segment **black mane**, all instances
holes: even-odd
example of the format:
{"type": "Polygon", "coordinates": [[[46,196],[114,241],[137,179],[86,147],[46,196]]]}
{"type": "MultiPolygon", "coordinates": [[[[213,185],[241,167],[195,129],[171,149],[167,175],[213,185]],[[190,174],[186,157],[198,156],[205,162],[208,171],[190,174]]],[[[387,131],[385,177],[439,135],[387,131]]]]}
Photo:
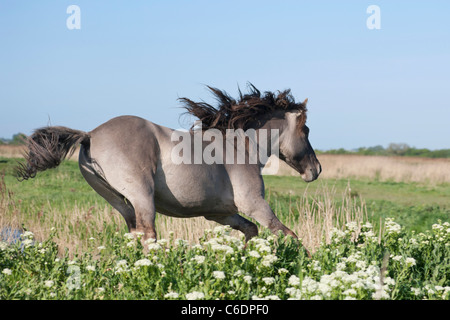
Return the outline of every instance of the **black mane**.
{"type": "Polygon", "coordinates": [[[235,100],[224,91],[208,86],[206,87],[213,93],[219,105],[216,107],[204,102],[195,102],[187,98],[180,98],[180,100],[189,114],[193,115],[199,119],[202,123],[202,129],[205,130],[213,128],[223,131],[227,129],[239,129],[237,128],[247,129],[249,124],[257,120],[262,116],[278,110],[287,111],[302,111],[299,121],[299,125],[303,126],[306,121],[306,101],[302,103],[296,103],[294,98],[291,93],[290,89],[274,92],[267,91],[262,94],[255,86],[249,83],[249,93],[243,94],[239,89],[239,99],[235,100]]]}

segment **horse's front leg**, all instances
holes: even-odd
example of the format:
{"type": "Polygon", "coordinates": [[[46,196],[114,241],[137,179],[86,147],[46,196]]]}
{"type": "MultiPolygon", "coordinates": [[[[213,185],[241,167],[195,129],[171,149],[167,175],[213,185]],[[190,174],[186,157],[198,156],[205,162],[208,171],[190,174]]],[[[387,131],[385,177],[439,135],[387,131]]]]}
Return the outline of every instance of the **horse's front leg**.
{"type": "MultiPolygon", "coordinates": [[[[259,222],[262,225],[268,228],[272,233],[277,234],[281,231],[285,235],[291,235],[294,239],[298,239],[297,235],[293,231],[288,228],[278,219],[269,205],[264,199],[259,199],[259,201],[254,202],[252,206],[241,211],[244,212],[243,213],[259,222]]],[[[310,258],[312,256],[307,249],[303,246],[307,253],[310,258]]]]}

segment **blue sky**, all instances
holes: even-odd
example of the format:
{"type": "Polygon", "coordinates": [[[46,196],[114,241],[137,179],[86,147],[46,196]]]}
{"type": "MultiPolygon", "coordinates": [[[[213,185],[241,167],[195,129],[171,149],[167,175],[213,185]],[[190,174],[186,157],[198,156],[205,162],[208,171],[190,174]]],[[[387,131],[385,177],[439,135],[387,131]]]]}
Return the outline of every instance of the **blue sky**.
{"type": "Polygon", "coordinates": [[[450,148],[450,1],[245,1],[194,1],[34,1],[0,0],[0,137],[9,138],[20,131],[30,135],[32,130],[50,123],[88,131],[113,117],[124,114],[133,114],[172,128],[188,127],[191,119],[179,116],[183,112],[176,98],[183,97],[214,102],[204,85],[208,84],[225,90],[236,97],[238,84],[243,90],[249,80],[262,91],[290,89],[299,102],[308,97],[310,140],[315,149],[353,148],[403,142],[413,146],[433,149],[450,148]],[[81,11],[81,30],[69,30],[66,25],[68,5],[77,4],[81,11]],[[381,11],[381,29],[369,30],[366,25],[368,5],[378,5],[381,11]]]}

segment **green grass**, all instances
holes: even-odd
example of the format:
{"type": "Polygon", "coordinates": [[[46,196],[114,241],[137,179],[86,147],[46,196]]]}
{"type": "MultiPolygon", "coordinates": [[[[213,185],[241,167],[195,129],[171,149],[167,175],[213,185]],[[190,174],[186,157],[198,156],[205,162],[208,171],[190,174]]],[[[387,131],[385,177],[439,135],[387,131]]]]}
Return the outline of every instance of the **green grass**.
{"type": "Polygon", "coordinates": [[[13,192],[16,200],[29,204],[32,208],[44,206],[49,202],[57,208],[62,208],[68,203],[76,203],[83,206],[95,203],[97,201],[104,201],[87,183],[79,171],[78,164],[73,161],[63,161],[59,167],[39,173],[37,178],[19,182],[16,177],[15,172],[15,167],[20,159],[4,158],[0,158],[0,173],[4,172],[6,185],[9,191],[13,192]]]}
{"type": "MultiPolygon", "coordinates": [[[[449,269],[450,263],[450,206],[448,200],[450,185],[429,186],[422,184],[385,182],[365,180],[321,180],[308,184],[295,177],[265,176],[266,197],[279,218],[284,221],[301,214],[294,208],[306,195],[306,201],[321,207],[323,198],[337,206],[349,198],[366,205],[368,220],[373,222],[374,226],[345,223],[343,227],[331,230],[330,242],[321,242],[310,259],[299,244],[283,237],[276,238],[265,231],[245,248],[241,238],[230,237],[227,228],[220,228],[216,231],[207,231],[196,246],[170,238],[151,243],[148,252],[142,250],[142,244],[130,235],[125,235],[125,224],[113,220],[92,222],[97,216],[103,219],[113,214],[96,215],[96,211],[106,207],[106,202],[90,188],[81,175],[76,162],[64,161],[59,168],[41,173],[33,180],[18,182],[14,175],[15,159],[0,158],[0,173],[5,172],[0,185],[0,223],[20,215],[25,227],[33,219],[38,219],[38,227],[53,229],[46,238],[36,238],[31,234],[24,235],[21,240],[12,245],[0,241],[0,299],[188,299],[194,297],[208,299],[449,299],[450,289],[449,269]],[[70,254],[54,242],[56,236],[65,238],[68,242],[77,237],[84,239],[82,249],[70,254]],[[378,222],[384,231],[380,239],[376,226],[378,222]],[[385,280],[382,290],[378,290],[382,273],[385,280]],[[76,220],[67,216],[78,214],[76,220]]],[[[124,220],[115,212],[115,218],[124,220]]]]}
{"type": "Polygon", "coordinates": [[[269,201],[274,206],[275,200],[285,213],[289,204],[305,194],[313,195],[322,192],[324,185],[335,188],[336,202],[342,202],[342,193],[349,188],[349,192],[352,197],[362,199],[366,203],[368,219],[378,226],[380,218],[394,217],[407,230],[421,232],[430,228],[439,218],[443,221],[450,221],[450,184],[443,184],[435,186],[430,186],[418,183],[389,182],[375,181],[364,179],[359,180],[353,179],[327,180],[320,179],[307,185],[300,177],[282,176],[265,176],[264,179],[269,201]]]}
{"type": "MultiPolygon", "coordinates": [[[[418,232],[428,229],[439,219],[443,221],[450,221],[450,184],[444,184],[433,186],[417,183],[389,182],[374,181],[365,179],[318,180],[308,184],[298,177],[284,176],[264,176],[266,192],[266,197],[274,210],[280,218],[293,213],[290,206],[306,194],[312,202],[312,195],[318,196],[325,190],[324,186],[335,189],[335,201],[339,204],[342,200],[342,195],[347,189],[352,197],[363,200],[367,206],[367,218],[377,226],[380,222],[380,218],[393,217],[409,231],[414,230],[418,232]]],[[[22,182],[18,182],[14,175],[14,167],[19,159],[0,158],[0,171],[5,173],[5,182],[7,187],[14,195],[14,200],[25,204],[21,207],[25,214],[33,214],[51,205],[53,209],[63,211],[72,205],[76,205],[87,210],[96,204],[101,205],[107,203],[87,183],[82,176],[75,161],[64,161],[59,167],[38,174],[37,178],[22,182]]]]}

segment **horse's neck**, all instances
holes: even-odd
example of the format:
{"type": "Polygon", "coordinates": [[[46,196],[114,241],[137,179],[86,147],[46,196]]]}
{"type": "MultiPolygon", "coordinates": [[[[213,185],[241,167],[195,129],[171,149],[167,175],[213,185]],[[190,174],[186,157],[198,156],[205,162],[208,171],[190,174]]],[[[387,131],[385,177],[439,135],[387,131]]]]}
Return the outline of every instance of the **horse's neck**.
{"type": "Polygon", "coordinates": [[[270,156],[274,155],[279,157],[280,138],[282,134],[285,127],[283,121],[276,121],[268,120],[264,125],[259,128],[255,128],[258,140],[258,150],[262,150],[259,153],[259,161],[264,165],[267,161],[270,156]]]}

